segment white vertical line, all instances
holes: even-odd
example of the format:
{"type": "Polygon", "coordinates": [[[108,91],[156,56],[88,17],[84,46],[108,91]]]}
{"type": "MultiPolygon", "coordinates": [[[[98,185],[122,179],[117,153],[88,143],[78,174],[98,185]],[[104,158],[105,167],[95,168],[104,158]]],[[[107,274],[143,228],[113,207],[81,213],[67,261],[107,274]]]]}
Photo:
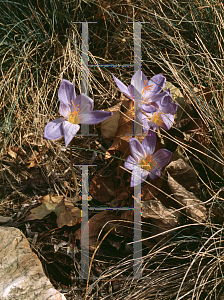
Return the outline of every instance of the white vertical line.
{"type": "MultiPolygon", "coordinates": [[[[134,278],[138,278],[142,277],[142,251],[141,230],[141,184],[139,184],[134,186],[134,211],[133,238],[133,266],[134,278]]],[[[134,182],[139,177],[141,177],[141,169],[139,168],[140,172],[134,174],[134,182]]]]}
{"type": "MultiPolygon", "coordinates": [[[[133,22],[134,40],[134,73],[136,73],[140,68],[141,70],[142,62],[141,41],[141,22],[133,22]]],[[[141,124],[141,120],[138,120],[137,117],[136,112],[138,108],[138,101],[135,101],[135,99],[139,98],[139,94],[135,88],[134,91],[134,135],[140,135],[142,134],[141,125],[138,124],[139,123],[141,124]]],[[[134,86],[137,86],[137,81],[134,80],[134,86]]]]}
{"type": "Polygon", "coordinates": [[[85,279],[88,279],[89,265],[89,231],[88,210],[88,200],[89,188],[88,169],[88,165],[82,165],[82,212],[81,233],[81,277],[85,279]]]}
{"type": "MultiPolygon", "coordinates": [[[[137,184],[139,185],[134,185],[134,222],[133,227],[134,225],[133,242],[134,242],[133,247],[133,266],[134,278],[140,278],[142,275],[142,253],[141,230],[141,184],[137,184]]],[[[142,56],[141,49],[141,22],[133,22],[134,34],[134,74],[141,68],[142,56]]],[[[142,134],[141,126],[137,122],[141,123],[141,120],[137,120],[136,113],[138,106],[138,101],[135,101],[136,98],[140,96],[134,88],[134,135],[142,134]]],[[[141,177],[141,168],[139,174],[134,174],[134,182],[136,177],[141,177]]],[[[134,79],[134,86],[137,86],[137,81],[136,83],[134,79]]]]}
{"type": "MultiPolygon", "coordinates": [[[[81,23],[82,29],[82,48],[81,71],[81,93],[83,93],[89,96],[89,74],[88,59],[89,43],[88,24],[88,22],[83,22],[81,23]]],[[[87,136],[89,136],[89,124],[81,124],[81,134],[87,136]]]]}

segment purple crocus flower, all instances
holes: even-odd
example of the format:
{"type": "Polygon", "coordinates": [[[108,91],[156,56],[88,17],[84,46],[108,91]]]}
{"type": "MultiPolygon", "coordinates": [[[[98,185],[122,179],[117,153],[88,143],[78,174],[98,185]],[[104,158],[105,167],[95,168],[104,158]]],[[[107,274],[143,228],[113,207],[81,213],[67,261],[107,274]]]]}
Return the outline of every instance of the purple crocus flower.
{"type": "Polygon", "coordinates": [[[80,128],[79,124],[86,124],[93,125],[98,124],[105,120],[113,114],[112,112],[101,111],[97,110],[93,111],[93,107],[94,105],[93,100],[84,94],[82,94],[76,97],[75,89],[73,84],[67,80],[63,79],[58,92],[59,101],[60,101],[59,111],[63,118],[59,118],[52,121],[47,124],[44,131],[44,138],[50,140],[54,140],[58,139],[64,135],[65,145],[66,148],[80,128]]]}
{"type": "Polygon", "coordinates": [[[165,92],[160,93],[161,91],[164,87],[166,80],[166,78],[161,74],[154,75],[149,81],[143,72],[139,69],[134,75],[132,78],[131,83],[128,87],[122,83],[119,79],[114,76],[113,77],[118,87],[123,94],[128,98],[132,100],[137,101],[139,107],[143,108],[144,104],[153,102],[158,100],[163,96],[165,95],[165,92]],[[135,91],[135,96],[134,93],[134,89],[135,91]]]}
{"type": "Polygon", "coordinates": [[[129,144],[131,155],[129,155],[124,164],[124,167],[132,171],[131,181],[130,186],[132,187],[139,184],[145,180],[149,174],[150,179],[154,179],[158,176],[161,176],[161,172],[162,167],[166,166],[171,158],[172,152],[166,149],[161,149],[154,153],[155,148],[156,144],[156,132],[150,131],[147,136],[143,139],[142,144],[135,138],[129,138],[129,144]]]}
{"type": "Polygon", "coordinates": [[[164,128],[162,129],[168,130],[172,127],[174,120],[174,115],[177,109],[178,105],[177,103],[171,103],[172,101],[171,92],[170,94],[170,89],[167,89],[162,97],[158,100],[150,104],[146,104],[143,108],[136,111],[136,115],[138,119],[142,122],[143,126],[143,131],[146,132],[150,130],[150,129],[155,130],[159,127],[164,128]]]}

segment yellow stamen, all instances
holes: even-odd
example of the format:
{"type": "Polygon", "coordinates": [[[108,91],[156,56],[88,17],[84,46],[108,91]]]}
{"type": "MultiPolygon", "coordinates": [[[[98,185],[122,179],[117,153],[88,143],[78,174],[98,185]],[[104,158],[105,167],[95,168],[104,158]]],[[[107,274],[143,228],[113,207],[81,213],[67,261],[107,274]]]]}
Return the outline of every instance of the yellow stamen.
{"type": "Polygon", "coordinates": [[[151,86],[152,88],[153,84],[151,85],[145,85],[147,84],[147,80],[144,80],[144,86],[142,91],[142,95],[143,97],[143,93],[147,90],[147,91],[151,91],[152,90],[151,86]]]}
{"type": "Polygon", "coordinates": [[[163,123],[164,122],[161,116],[163,113],[154,112],[156,113],[152,114],[154,115],[150,117],[143,111],[141,112],[151,121],[159,126],[161,126],[163,123]]]}
{"type": "Polygon", "coordinates": [[[144,86],[142,91],[143,103],[141,104],[144,104],[145,103],[143,95],[146,90],[149,91],[153,90],[152,89],[152,86],[155,84],[149,85],[147,85],[147,80],[144,80],[144,86]]]}
{"type": "Polygon", "coordinates": [[[71,102],[74,108],[74,112],[70,112],[68,119],[69,122],[73,124],[79,124],[81,120],[79,113],[80,115],[80,111],[78,107],[80,105],[74,105],[73,100],[71,102]]]}
{"type": "Polygon", "coordinates": [[[147,154],[147,156],[143,159],[141,160],[140,164],[142,168],[143,169],[149,171],[153,168],[157,166],[154,165],[157,165],[157,161],[153,159],[151,155],[147,154]]]}
{"type": "Polygon", "coordinates": [[[163,124],[163,120],[161,116],[163,113],[161,113],[155,112],[155,113],[151,119],[151,121],[159,126],[161,126],[163,124]]]}

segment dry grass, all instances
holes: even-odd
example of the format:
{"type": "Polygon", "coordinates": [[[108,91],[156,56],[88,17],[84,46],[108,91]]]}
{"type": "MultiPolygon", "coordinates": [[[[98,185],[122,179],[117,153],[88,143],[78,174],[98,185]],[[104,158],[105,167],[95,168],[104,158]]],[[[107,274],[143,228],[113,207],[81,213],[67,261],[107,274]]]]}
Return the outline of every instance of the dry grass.
{"type": "MultiPolygon", "coordinates": [[[[33,152],[42,153],[37,164],[39,173],[45,180],[45,186],[41,192],[48,190],[61,194],[74,193],[70,180],[69,151],[65,152],[63,139],[56,141],[44,141],[42,137],[45,124],[59,116],[57,92],[63,77],[74,83],[78,95],[81,90],[81,45],[80,26],[70,21],[98,20],[97,24],[89,25],[90,33],[90,63],[118,63],[133,64],[133,25],[125,22],[130,19],[151,22],[142,26],[142,45],[143,71],[149,77],[161,71],[168,80],[181,89],[187,102],[204,122],[205,130],[201,131],[202,141],[209,139],[207,144],[191,136],[195,144],[182,143],[168,132],[168,137],[178,144],[184,156],[188,157],[192,166],[197,169],[198,161],[205,175],[201,177],[202,198],[206,203],[209,213],[209,221],[205,224],[195,224],[188,222],[183,226],[175,229],[171,238],[162,240],[143,257],[144,277],[137,281],[132,279],[131,274],[133,259],[129,257],[115,265],[110,266],[88,289],[89,299],[133,299],[204,299],[221,299],[223,280],[223,255],[224,251],[222,239],[223,227],[221,222],[216,221],[219,215],[223,220],[224,138],[224,80],[223,67],[224,51],[223,46],[224,6],[220,1],[170,2],[161,0],[151,1],[119,1],[115,4],[108,1],[75,1],[48,1],[48,5],[56,5],[51,9],[56,14],[46,17],[49,12],[44,6],[39,7],[27,0],[25,18],[12,4],[8,4],[13,16],[11,24],[5,15],[0,27],[8,29],[1,36],[0,46],[1,64],[0,89],[1,101],[0,107],[1,183],[4,187],[1,191],[1,201],[0,211],[10,213],[10,209],[7,205],[16,199],[18,207],[25,201],[33,199],[34,195],[27,195],[24,182],[35,177],[36,172],[25,169],[33,152]],[[10,147],[22,149],[24,166],[13,164],[13,159],[6,158],[10,147]],[[100,291],[109,288],[106,279],[110,282],[121,282],[118,290],[113,286],[113,292],[100,296],[100,291]],[[120,277],[130,275],[130,279],[122,281],[120,277]],[[23,22],[19,22],[19,17],[27,19],[23,22]],[[218,213],[214,217],[214,207],[218,213]],[[64,8],[60,11],[60,2],[64,8]]],[[[119,94],[112,78],[111,72],[128,85],[133,72],[133,68],[90,68],[89,86],[90,96],[94,99],[95,109],[105,109],[119,103],[119,94]]],[[[91,162],[92,152],[74,151],[73,155],[74,163],[91,162]]],[[[98,150],[93,138],[77,137],[77,145],[83,144],[87,149],[98,150]]],[[[191,111],[185,110],[186,117],[193,119],[191,111]]],[[[6,10],[6,6],[1,3],[2,9],[6,10]]],[[[94,127],[93,131],[99,133],[98,129],[94,127]]]]}

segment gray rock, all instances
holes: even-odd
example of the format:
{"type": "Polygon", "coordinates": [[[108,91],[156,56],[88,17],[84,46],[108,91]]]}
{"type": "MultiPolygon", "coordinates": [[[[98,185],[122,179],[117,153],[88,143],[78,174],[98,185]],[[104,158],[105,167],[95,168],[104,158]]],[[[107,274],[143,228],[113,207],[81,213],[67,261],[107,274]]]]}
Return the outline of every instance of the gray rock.
{"type": "Polygon", "coordinates": [[[2,224],[12,221],[12,219],[13,218],[9,217],[0,216],[0,224],[2,224]]]}
{"type": "Polygon", "coordinates": [[[54,288],[44,273],[41,263],[36,255],[32,252],[28,241],[24,235],[19,229],[11,227],[0,227],[0,299],[3,300],[66,300],[65,296],[54,288]]]}

